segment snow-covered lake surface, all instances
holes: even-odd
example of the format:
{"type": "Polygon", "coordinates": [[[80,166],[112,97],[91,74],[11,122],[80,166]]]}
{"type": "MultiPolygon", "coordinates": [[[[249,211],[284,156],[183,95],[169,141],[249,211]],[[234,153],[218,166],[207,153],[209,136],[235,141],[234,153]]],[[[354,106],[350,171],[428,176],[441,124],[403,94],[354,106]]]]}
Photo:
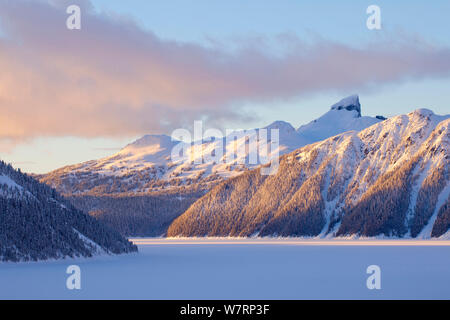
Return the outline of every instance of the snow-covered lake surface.
{"type": "Polygon", "coordinates": [[[91,259],[70,259],[59,261],[31,263],[0,263],[0,299],[7,299],[450,299],[450,241],[378,240],[307,240],[285,239],[133,239],[139,247],[139,253],[119,256],[104,256],[91,259]],[[81,267],[81,290],[67,290],[66,285],[66,269],[71,263],[81,267]],[[367,270],[368,265],[378,265],[381,269],[381,290],[370,290],[366,288],[367,270]]]}

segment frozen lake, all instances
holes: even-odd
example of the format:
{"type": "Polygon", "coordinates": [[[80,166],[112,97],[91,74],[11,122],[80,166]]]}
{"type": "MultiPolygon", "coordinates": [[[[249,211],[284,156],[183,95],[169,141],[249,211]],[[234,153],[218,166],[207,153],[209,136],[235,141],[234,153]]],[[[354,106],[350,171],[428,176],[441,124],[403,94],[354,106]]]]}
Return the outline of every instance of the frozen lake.
{"type": "Polygon", "coordinates": [[[104,256],[95,258],[32,263],[0,263],[0,299],[7,299],[305,299],[450,299],[450,241],[342,240],[298,240],[288,239],[278,240],[258,239],[254,240],[230,239],[133,239],[141,251],[136,254],[117,256],[104,256]],[[67,290],[66,285],[66,268],[74,263],[81,268],[81,290],[67,290]],[[370,265],[378,265],[381,269],[381,290],[369,290],[366,286],[366,268],[370,265]]]}

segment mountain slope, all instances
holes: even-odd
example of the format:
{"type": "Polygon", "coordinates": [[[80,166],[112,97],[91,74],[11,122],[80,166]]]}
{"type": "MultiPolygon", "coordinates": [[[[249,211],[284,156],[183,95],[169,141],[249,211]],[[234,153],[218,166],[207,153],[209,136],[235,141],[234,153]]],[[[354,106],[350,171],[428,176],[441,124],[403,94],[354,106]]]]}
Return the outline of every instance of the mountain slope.
{"type": "Polygon", "coordinates": [[[176,219],[168,229],[168,236],[335,236],[355,235],[370,236],[402,236],[421,237],[440,236],[448,230],[449,222],[448,206],[450,189],[450,167],[449,163],[450,127],[449,116],[438,116],[425,109],[420,109],[407,115],[401,115],[371,126],[359,132],[353,131],[344,133],[302,148],[281,157],[279,171],[273,176],[262,176],[258,169],[221,183],[196,202],[182,215],[176,219]]]}
{"type": "Polygon", "coordinates": [[[138,249],[125,239],[121,237],[119,233],[110,229],[88,215],[76,209],[53,189],[16,170],[0,161],[0,261],[19,261],[56,259],[66,257],[88,257],[101,253],[112,253],[117,254],[135,251],[138,249]]]}
{"type": "MultiPolygon", "coordinates": [[[[159,236],[165,233],[171,222],[185,211],[189,206],[206,192],[222,181],[245,173],[260,166],[261,161],[254,162],[249,161],[254,155],[254,150],[260,150],[262,146],[257,137],[261,130],[236,131],[214,140],[205,140],[198,146],[172,141],[171,137],[164,135],[147,135],[128,145],[119,152],[109,157],[61,168],[44,175],[36,176],[39,180],[51,186],[69,198],[76,207],[84,210],[127,236],[159,236]],[[172,161],[171,154],[173,147],[186,147],[189,159],[172,161]],[[239,150],[232,162],[227,160],[227,150],[239,150]],[[209,156],[221,150],[219,161],[215,161],[209,156]]],[[[279,147],[270,150],[268,158],[289,153],[301,147],[344,131],[358,130],[383,120],[373,117],[361,117],[361,108],[358,96],[351,96],[332,106],[330,111],[314,122],[296,130],[291,124],[283,121],[276,121],[261,129],[267,129],[268,138],[271,139],[272,129],[279,129],[279,147]]]]}
{"type": "MultiPolygon", "coordinates": [[[[63,194],[95,194],[144,193],[182,186],[199,185],[202,189],[207,189],[215,182],[242,174],[246,169],[253,169],[259,166],[262,162],[250,163],[249,158],[251,150],[258,150],[260,143],[256,136],[260,129],[237,131],[212,141],[204,140],[198,148],[190,144],[186,145],[178,141],[173,141],[168,135],[147,135],[128,145],[119,152],[109,157],[61,168],[44,175],[37,176],[41,182],[47,183],[63,194]],[[171,150],[178,145],[185,145],[190,159],[171,161],[171,150]],[[218,163],[206,158],[216,150],[221,150],[223,155],[218,163]],[[239,151],[233,161],[227,161],[226,151],[234,148],[239,151]]],[[[271,129],[279,129],[279,147],[275,150],[270,150],[268,157],[285,154],[305,145],[316,142],[346,131],[353,130],[359,131],[382,120],[374,117],[361,117],[361,108],[358,96],[350,96],[332,106],[331,110],[318,119],[296,130],[289,123],[282,121],[276,121],[262,129],[268,129],[268,138],[271,138],[271,129]]]]}

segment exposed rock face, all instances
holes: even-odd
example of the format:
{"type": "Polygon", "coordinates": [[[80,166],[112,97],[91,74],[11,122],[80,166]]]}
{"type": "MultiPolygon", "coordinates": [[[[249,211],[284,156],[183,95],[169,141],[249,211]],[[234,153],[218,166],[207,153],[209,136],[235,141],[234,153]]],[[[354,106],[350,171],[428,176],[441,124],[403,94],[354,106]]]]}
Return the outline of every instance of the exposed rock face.
{"type": "Polygon", "coordinates": [[[335,104],[330,108],[333,110],[339,110],[356,111],[357,115],[357,117],[361,117],[361,106],[359,100],[359,96],[357,95],[352,95],[341,100],[335,104]]]}
{"type": "Polygon", "coordinates": [[[329,111],[319,118],[305,125],[301,126],[297,129],[298,134],[311,143],[317,142],[350,130],[360,131],[368,127],[381,121],[382,119],[374,117],[364,116],[361,115],[361,108],[358,95],[354,95],[343,99],[332,106],[329,111]]]}

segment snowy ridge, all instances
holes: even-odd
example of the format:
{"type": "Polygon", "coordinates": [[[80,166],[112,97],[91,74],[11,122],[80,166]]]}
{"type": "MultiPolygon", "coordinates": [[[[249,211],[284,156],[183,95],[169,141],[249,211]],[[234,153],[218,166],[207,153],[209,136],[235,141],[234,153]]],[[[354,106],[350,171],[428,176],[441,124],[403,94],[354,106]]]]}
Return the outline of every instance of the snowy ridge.
{"type": "Polygon", "coordinates": [[[24,188],[18,184],[12,179],[4,174],[0,174],[0,197],[9,198],[35,198],[28,190],[24,190],[24,188]]]}
{"type": "Polygon", "coordinates": [[[14,189],[16,189],[20,191],[23,191],[23,188],[20,186],[14,181],[9,177],[3,174],[1,174],[0,177],[0,185],[5,185],[9,188],[14,189]]]}
{"type": "MultiPolygon", "coordinates": [[[[176,145],[183,144],[179,141],[172,141],[171,137],[164,135],[147,135],[126,146],[119,152],[109,157],[61,168],[37,178],[50,185],[65,194],[106,194],[129,193],[144,193],[194,185],[203,189],[208,189],[217,182],[240,175],[244,172],[258,167],[262,161],[254,163],[250,161],[254,151],[259,149],[260,143],[258,139],[259,128],[251,130],[239,131],[217,140],[203,142],[200,147],[188,146],[189,161],[171,162],[171,151],[176,145]],[[210,160],[206,161],[201,159],[211,155],[218,146],[223,146],[223,155],[218,164],[210,160]],[[231,162],[226,161],[226,151],[239,150],[235,159],[231,162]],[[235,134],[235,139],[226,139],[235,134]]],[[[279,147],[268,154],[269,158],[279,155],[283,155],[301,147],[347,131],[354,130],[359,131],[382,120],[372,117],[361,117],[361,108],[358,96],[350,96],[333,105],[330,111],[318,119],[296,130],[291,124],[283,121],[276,121],[266,127],[270,139],[271,129],[279,129],[279,147]]]]}
{"type": "Polygon", "coordinates": [[[106,250],[92,240],[90,239],[74,228],[72,228],[72,229],[85,244],[92,249],[92,253],[95,255],[98,255],[109,254],[111,253],[107,250],[106,250]]]}
{"type": "Polygon", "coordinates": [[[337,103],[333,105],[329,111],[319,118],[309,123],[298,128],[297,132],[311,143],[323,140],[329,137],[351,130],[360,131],[376,123],[380,122],[380,119],[372,117],[361,116],[361,107],[358,96],[354,95],[343,99],[337,103]]]}
{"type": "Polygon", "coordinates": [[[195,203],[171,225],[168,232],[169,236],[251,236],[257,231],[258,236],[355,236],[418,237],[438,237],[445,233],[450,219],[444,205],[449,203],[448,188],[450,173],[450,116],[439,116],[426,109],[419,109],[406,115],[400,115],[373,125],[359,132],[350,131],[304,147],[282,157],[279,172],[274,176],[256,180],[257,171],[232,179],[226,184],[219,185],[195,203]],[[252,190],[244,186],[254,180],[252,190]],[[220,208],[226,205],[226,211],[220,208]],[[214,214],[214,220],[208,216],[214,214]]]}

